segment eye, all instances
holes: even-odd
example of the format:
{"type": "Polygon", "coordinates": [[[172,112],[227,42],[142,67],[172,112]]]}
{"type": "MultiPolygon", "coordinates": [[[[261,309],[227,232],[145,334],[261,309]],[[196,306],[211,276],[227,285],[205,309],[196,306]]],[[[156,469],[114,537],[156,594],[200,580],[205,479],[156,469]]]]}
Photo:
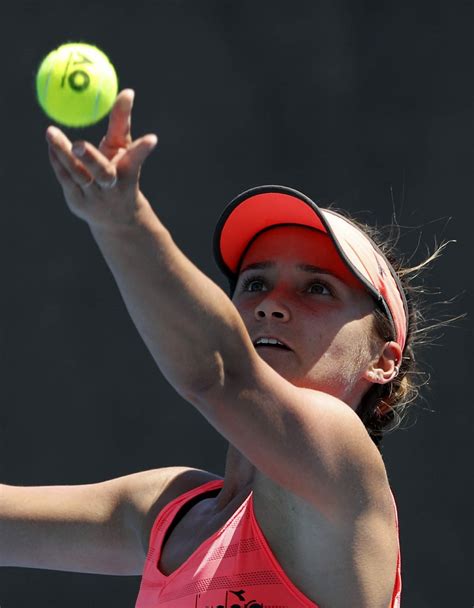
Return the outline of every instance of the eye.
{"type": "Polygon", "coordinates": [[[264,283],[264,278],[259,276],[250,276],[245,279],[244,280],[242,284],[241,291],[258,291],[260,290],[248,289],[252,283],[264,283]]]}
{"type": "Polygon", "coordinates": [[[315,287],[316,289],[311,291],[313,292],[311,293],[322,295],[333,295],[332,292],[331,288],[325,283],[320,281],[315,281],[317,282],[311,281],[307,286],[307,288],[310,288],[315,287]]]}

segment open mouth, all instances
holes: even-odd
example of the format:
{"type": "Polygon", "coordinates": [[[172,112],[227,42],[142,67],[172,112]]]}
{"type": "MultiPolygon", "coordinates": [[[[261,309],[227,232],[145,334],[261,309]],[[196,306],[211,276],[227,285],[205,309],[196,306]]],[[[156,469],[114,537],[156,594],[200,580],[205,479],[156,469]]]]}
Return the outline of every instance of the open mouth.
{"type": "Polygon", "coordinates": [[[256,349],[265,348],[270,348],[282,350],[292,350],[288,346],[279,340],[275,338],[259,338],[253,342],[256,349]]]}

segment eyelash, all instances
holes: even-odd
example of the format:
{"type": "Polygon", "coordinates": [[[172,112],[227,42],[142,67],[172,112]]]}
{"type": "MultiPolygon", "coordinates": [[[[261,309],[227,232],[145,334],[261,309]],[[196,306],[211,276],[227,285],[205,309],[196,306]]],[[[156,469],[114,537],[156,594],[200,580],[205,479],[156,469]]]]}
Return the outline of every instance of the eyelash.
{"type": "MultiPolygon", "coordinates": [[[[247,291],[247,289],[252,282],[257,281],[265,283],[265,278],[257,275],[253,275],[248,277],[244,279],[242,284],[241,291],[247,291]]],[[[334,295],[331,286],[324,281],[320,280],[314,281],[316,280],[311,280],[305,285],[305,289],[313,285],[321,285],[329,291],[330,295],[334,295]]],[[[316,294],[311,295],[328,295],[326,294],[316,294]]]]}

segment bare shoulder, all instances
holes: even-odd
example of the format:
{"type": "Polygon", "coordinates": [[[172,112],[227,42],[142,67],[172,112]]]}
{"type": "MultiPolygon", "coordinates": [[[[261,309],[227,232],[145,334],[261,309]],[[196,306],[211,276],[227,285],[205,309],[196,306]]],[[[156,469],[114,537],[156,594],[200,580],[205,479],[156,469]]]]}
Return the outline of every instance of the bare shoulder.
{"type": "Polygon", "coordinates": [[[369,438],[366,443],[361,445],[358,457],[360,461],[358,467],[349,469],[340,476],[341,483],[334,483],[331,487],[331,492],[324,495],[324,499],[313,498],[309,500],[258,471],[253,488],[254,500],[262,506],[262,516],[270,511],[263,505],[275,507],[283,513],[295,516],[295,523],[303,525],[315,517],[324,521],[335,529],[350,528],[361,515],[365,517],[369,516],[391,527],[394,521],[394,503],[390,486],[383,460],[376,447],[372,451],[369,438]]]}
{"type": "Polygon", "coordinates": [[[333,495],[332,510],[326,501],[319,505],[308,501],[259,474],[254,489],[254,505],[256,518],[272,550],[286,573],[299,589],[320,605],[346,606],[347,597],[364,597],[366,602],[360,605],[389,605],[393,587],[399,548],[394,505],[388,479],[382,480],[376,464],[372,481],[370,473],[363,478],[366,485],[362,493],[357,487],[360,477],[354,479],[352,494],[345,488],[333,495]]]}
{"type": "Polygon", "coordinates": [[[341,517],[352,501],[365,500],[368,488],[377,476],[383,480],[385,475],[380,456],[361,419],[351,407],[336,397],[322,391],[296,386],[284,378],[256,354],[249,356],[250,364],[243,362],[242,367],[233,374],[227,374],[225,380],[192,400],[199,410],[205,410],[207,419],[222,435],[262,473],[288,491],[312,504],[315,508],[332,512],[342,507],[341,517]]]}
{"type": "Polygon", "coordinates": [[[219,475],[196,468],[180,466],[174,466],[149,470],[129,475],[123,478],[123,488],[127,502],[129,524],[135,528],[140,537],[142,547],[145,555],[147,554],[149,537],[155,520],[160,511],[170,502],[180,495],[207,482],[222,479],[219,475]]]}

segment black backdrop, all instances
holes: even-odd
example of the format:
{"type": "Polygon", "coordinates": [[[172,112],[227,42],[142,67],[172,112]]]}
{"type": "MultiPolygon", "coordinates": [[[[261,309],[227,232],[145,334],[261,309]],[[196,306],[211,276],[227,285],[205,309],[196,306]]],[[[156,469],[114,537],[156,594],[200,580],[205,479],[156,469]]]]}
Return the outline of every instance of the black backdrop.
{"type": "MultiPolygon", "coordinates": [[[[226,443],[163,379],[130,321],[111,276],[85,224],[69,213],[49,165],[44,134],[48,121],[35,102],[34,75],[42,56],[63,42],[81,40],[95,44],[108,53],[120,76],[120,86],[136,89],[133,135],[156,131],[161,142],[145,165],[141,186],[184,254],[224,288],[225,284],[212,260],[211,241],[214,224],[224,205],[240,191],[263,183],[279,183],[297,188],[314,198],[332,199],[370,221],[389,222],[394,208],[405,229],[399,248],[419,262],[436,239],[456,239],[425,280],[443,294],[429,298],[433,302],[459,297],[454,304],[438,307],[438,315],[468,312],[471,305],[471,236],[473,189],[473,10],[471,2],[361,2],[292,0],[163,0],[159,2],[37,2],[20,0],[0,8],[2,71],[0,106],[2,120],[1,189],[1,330],[0,482],[16,485],[88,484],[142,470],[177,464],[200,467],[222,474],[226,443]]],[[[384,459],[399,509],[404,608],[463,607],[472,606],[472,500],[471,471],[472,399],[466,376],[472,368],[472,333],[469,319],[457,324],[423,354],[432,380],[408,427],[385,438],[384,459]]],[[[111,577],[3,567],[0,571],[0,608],[44,607],[134,606],[140,577],[111,577]]],[[[105,120],[95,127],[66,134],[98,142],[107,124],[105,120]]]]}

